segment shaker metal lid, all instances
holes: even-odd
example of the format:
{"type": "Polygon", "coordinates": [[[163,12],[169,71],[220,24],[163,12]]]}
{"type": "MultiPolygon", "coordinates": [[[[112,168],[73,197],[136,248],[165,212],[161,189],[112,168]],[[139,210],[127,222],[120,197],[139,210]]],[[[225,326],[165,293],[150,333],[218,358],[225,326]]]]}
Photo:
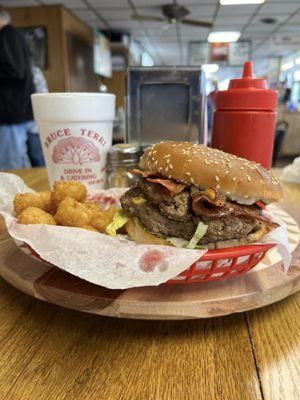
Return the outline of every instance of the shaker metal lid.
{"type": "Polygon", "coordinates": [[[117,163],[138,162],[139,159],[141,154],[141,147],[136,143],[121,143],[115,145],[111,147],[108,154],[108,158],[110,162],[115,163],[117,163]]]}

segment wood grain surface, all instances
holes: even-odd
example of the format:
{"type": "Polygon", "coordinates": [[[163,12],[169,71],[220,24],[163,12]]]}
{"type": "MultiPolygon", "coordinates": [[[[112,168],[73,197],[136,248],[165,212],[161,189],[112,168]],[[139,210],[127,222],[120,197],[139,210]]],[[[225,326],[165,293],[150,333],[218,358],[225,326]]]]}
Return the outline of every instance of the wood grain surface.
{"type": "MultiPolygon", "coordinates": [[[[25,253],[21,249],[25,246],[18,247],[12,238],[0,241],[0,276],[17,288],[24,292],[42,300],[58,305],[80,311],[106,316],[141,319],[152,319],[173,320],[215,317],[255,309],[278,301],[300,290],[300,235],[296,220],[300,223],[300,213],[294,211],[294,219],[281,209],[276,209],[276,213],[282,217],[286,223],[293,258],[287,275],[284,274],[280,257],[275,249],[269,251],[266,262],[260,264],[251,272],[236,278],[219,281],[167,286],[133,288],[125,290],[110,290],[83,280],[48,264],[42,262],[34,256],[25,253]]],[[[6,229],[4,223],[0,222],[0,239],[6,229]]],[[[24,249],[27,253],[31,251],[24,249]]]]}
{"type": "MultiPolygon", "coordinates": [[[[300,399],[299,349],[300,345],[299,313],[300,297],[299,293],[271,306],[254,311],[214,319],[185,321],[142,321],[122,319],[113,319],[85,314],[44,303],[27,296],[0,279],[0,399],[34,399],[132,400],[222,399],[226,400],[245,399],[300,399]]],[[[45,171],[41,170],[18,172],[33,189],[41,190],[47,187],[45,171]]],[[[300,203],[300,188],[296,185],[285,185],[285,191],[294,204],[300,203]]]]}

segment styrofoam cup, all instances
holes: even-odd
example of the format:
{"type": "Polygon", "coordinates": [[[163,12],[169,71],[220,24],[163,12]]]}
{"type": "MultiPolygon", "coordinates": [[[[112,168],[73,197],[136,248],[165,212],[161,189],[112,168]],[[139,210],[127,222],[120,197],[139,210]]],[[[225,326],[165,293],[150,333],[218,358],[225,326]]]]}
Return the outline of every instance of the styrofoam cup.
{"type": "Polygon", "coordinates": [[[34,116],[39,128],[41,141],[47,169],[50,184],[51,188],[56,180],[78,181],[93,189],[104,187],[106,175],[106,161],[108,151],[112,144],[112,136],[113,122],[115,115],[115,95],[98,93],[49,93],[45,94],[35,94],[31,95],[34,116]]]}

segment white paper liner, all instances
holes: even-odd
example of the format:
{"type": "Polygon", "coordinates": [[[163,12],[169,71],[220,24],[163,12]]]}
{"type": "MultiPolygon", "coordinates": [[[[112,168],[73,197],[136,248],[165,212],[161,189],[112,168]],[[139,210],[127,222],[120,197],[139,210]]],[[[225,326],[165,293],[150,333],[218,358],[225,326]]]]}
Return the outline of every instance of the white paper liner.
{"type": "MultiPolygon", "coordinates": [[[[13,199],[16,193],[32,192],[18,176],[6,173],[0,173],[0,213],[4,217],[9,234],[15,239],[25,242],[45,260],[61,269],[92,283],[111,289],[122,289],[145,286],[156,286],[173,278],[189,267],[205,254],[206,250],[191,250],[167,246],[138,244],[128,239],[123,235],[112,237],[102,234],[78,228],[44,225],[23,225],[18,223],[13,212],[13,199]]],[[[285,272],[287,272],[291,259],[285,224],[277,219],[280,226],[265,236],[261,242],[266,243],[278,243],[278,249],[283,259],[285,272]]],[[[99,192],[100,195],[108,195],[118,198],[126,189],[117,188],[99,192]]],[[[275,216],[267,214],[274,220],[275,216]]]]}

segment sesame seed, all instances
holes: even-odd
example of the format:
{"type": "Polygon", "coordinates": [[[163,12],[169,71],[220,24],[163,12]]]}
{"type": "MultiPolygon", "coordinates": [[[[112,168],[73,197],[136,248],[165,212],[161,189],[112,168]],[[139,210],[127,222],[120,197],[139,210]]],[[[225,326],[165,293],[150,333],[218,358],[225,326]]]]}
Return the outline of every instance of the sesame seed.
{"type": "Polygon", "coordinates": [[[244,170],[244,166],[243,168],[241,165],[240,170],[244,170]]]}
{"type": "Polygon", "coordinates": [[[205,160],[205,164],[208,165],[211,163],[207,160],[205,160]]]}
{"type": "Polygon", "coordinates": [[[169,168],[172,169],[173,169],[173,165],[171,164],[169,164],[169,168]]]}
{"type": "Polygon", "coordinates": [[[217,181],[221,180],[220,179],[216,174],[215,179],[217,181]]]}
{"type": "Polygon", "coordinates": [[[194,179],[192,178],[190,178],[191,182],[194,183],[194,179]]]}
{"type": "Polygon", "coordinates": [[[218,162],[216,161],[214,161],[214,164],[218,165],[218,162]]]}
{"type": "Polygon", "coordinates": [[[153,157],[151,157],[152,161],[155,161],[155,158],[153,157]]]}
{"type": "Polygon", "coordinates": [[[249,176],[247,176],[248,181],[250,182],[251,181],[251,177],[249,176]]]}
{"type": "Polygon", "coordinates": [[[168,179],[171,179],[171,175],[168,175],[168,179]]]}
{"type": "Polygon", "coordinates": [[[188,159],[187,162],[192,162],[192,159],[188,159]]]}
{"type": "Polygon", "coordinates": [[[235,181],[236,181],[237,177],[233,177],[232,180],[235,181]]]}
{"type": "Polygon", "coordinates": [[[186,175],[190,176],[192,174],[189,172],[185,172],[186,175]]]}
{"type": "Polygon", "coordinates": [[[219,184],[215,186],[217,187],[215,188],[220,189],[220,185],[219,184]]]}
{"type": "Polygon", "coordinates": [[[170,154],[168,154],[163,157],[165,159],[170,157],[170,154]]]}
{"type": "Polygon", "coordinates": [[[168,172],[169,168],[170,167],[166,167],[165,172],[168,172]]]}
{"type": "Polygon", "coordinates": [[[225,175],[228,175],[229,173],[229,171],[227,169],[225,172],[225,175]]]}
{"type": "Polygon", "coordinates": [[[154,164],[156,166],[158,163],[157,159],[154,164]]]}

